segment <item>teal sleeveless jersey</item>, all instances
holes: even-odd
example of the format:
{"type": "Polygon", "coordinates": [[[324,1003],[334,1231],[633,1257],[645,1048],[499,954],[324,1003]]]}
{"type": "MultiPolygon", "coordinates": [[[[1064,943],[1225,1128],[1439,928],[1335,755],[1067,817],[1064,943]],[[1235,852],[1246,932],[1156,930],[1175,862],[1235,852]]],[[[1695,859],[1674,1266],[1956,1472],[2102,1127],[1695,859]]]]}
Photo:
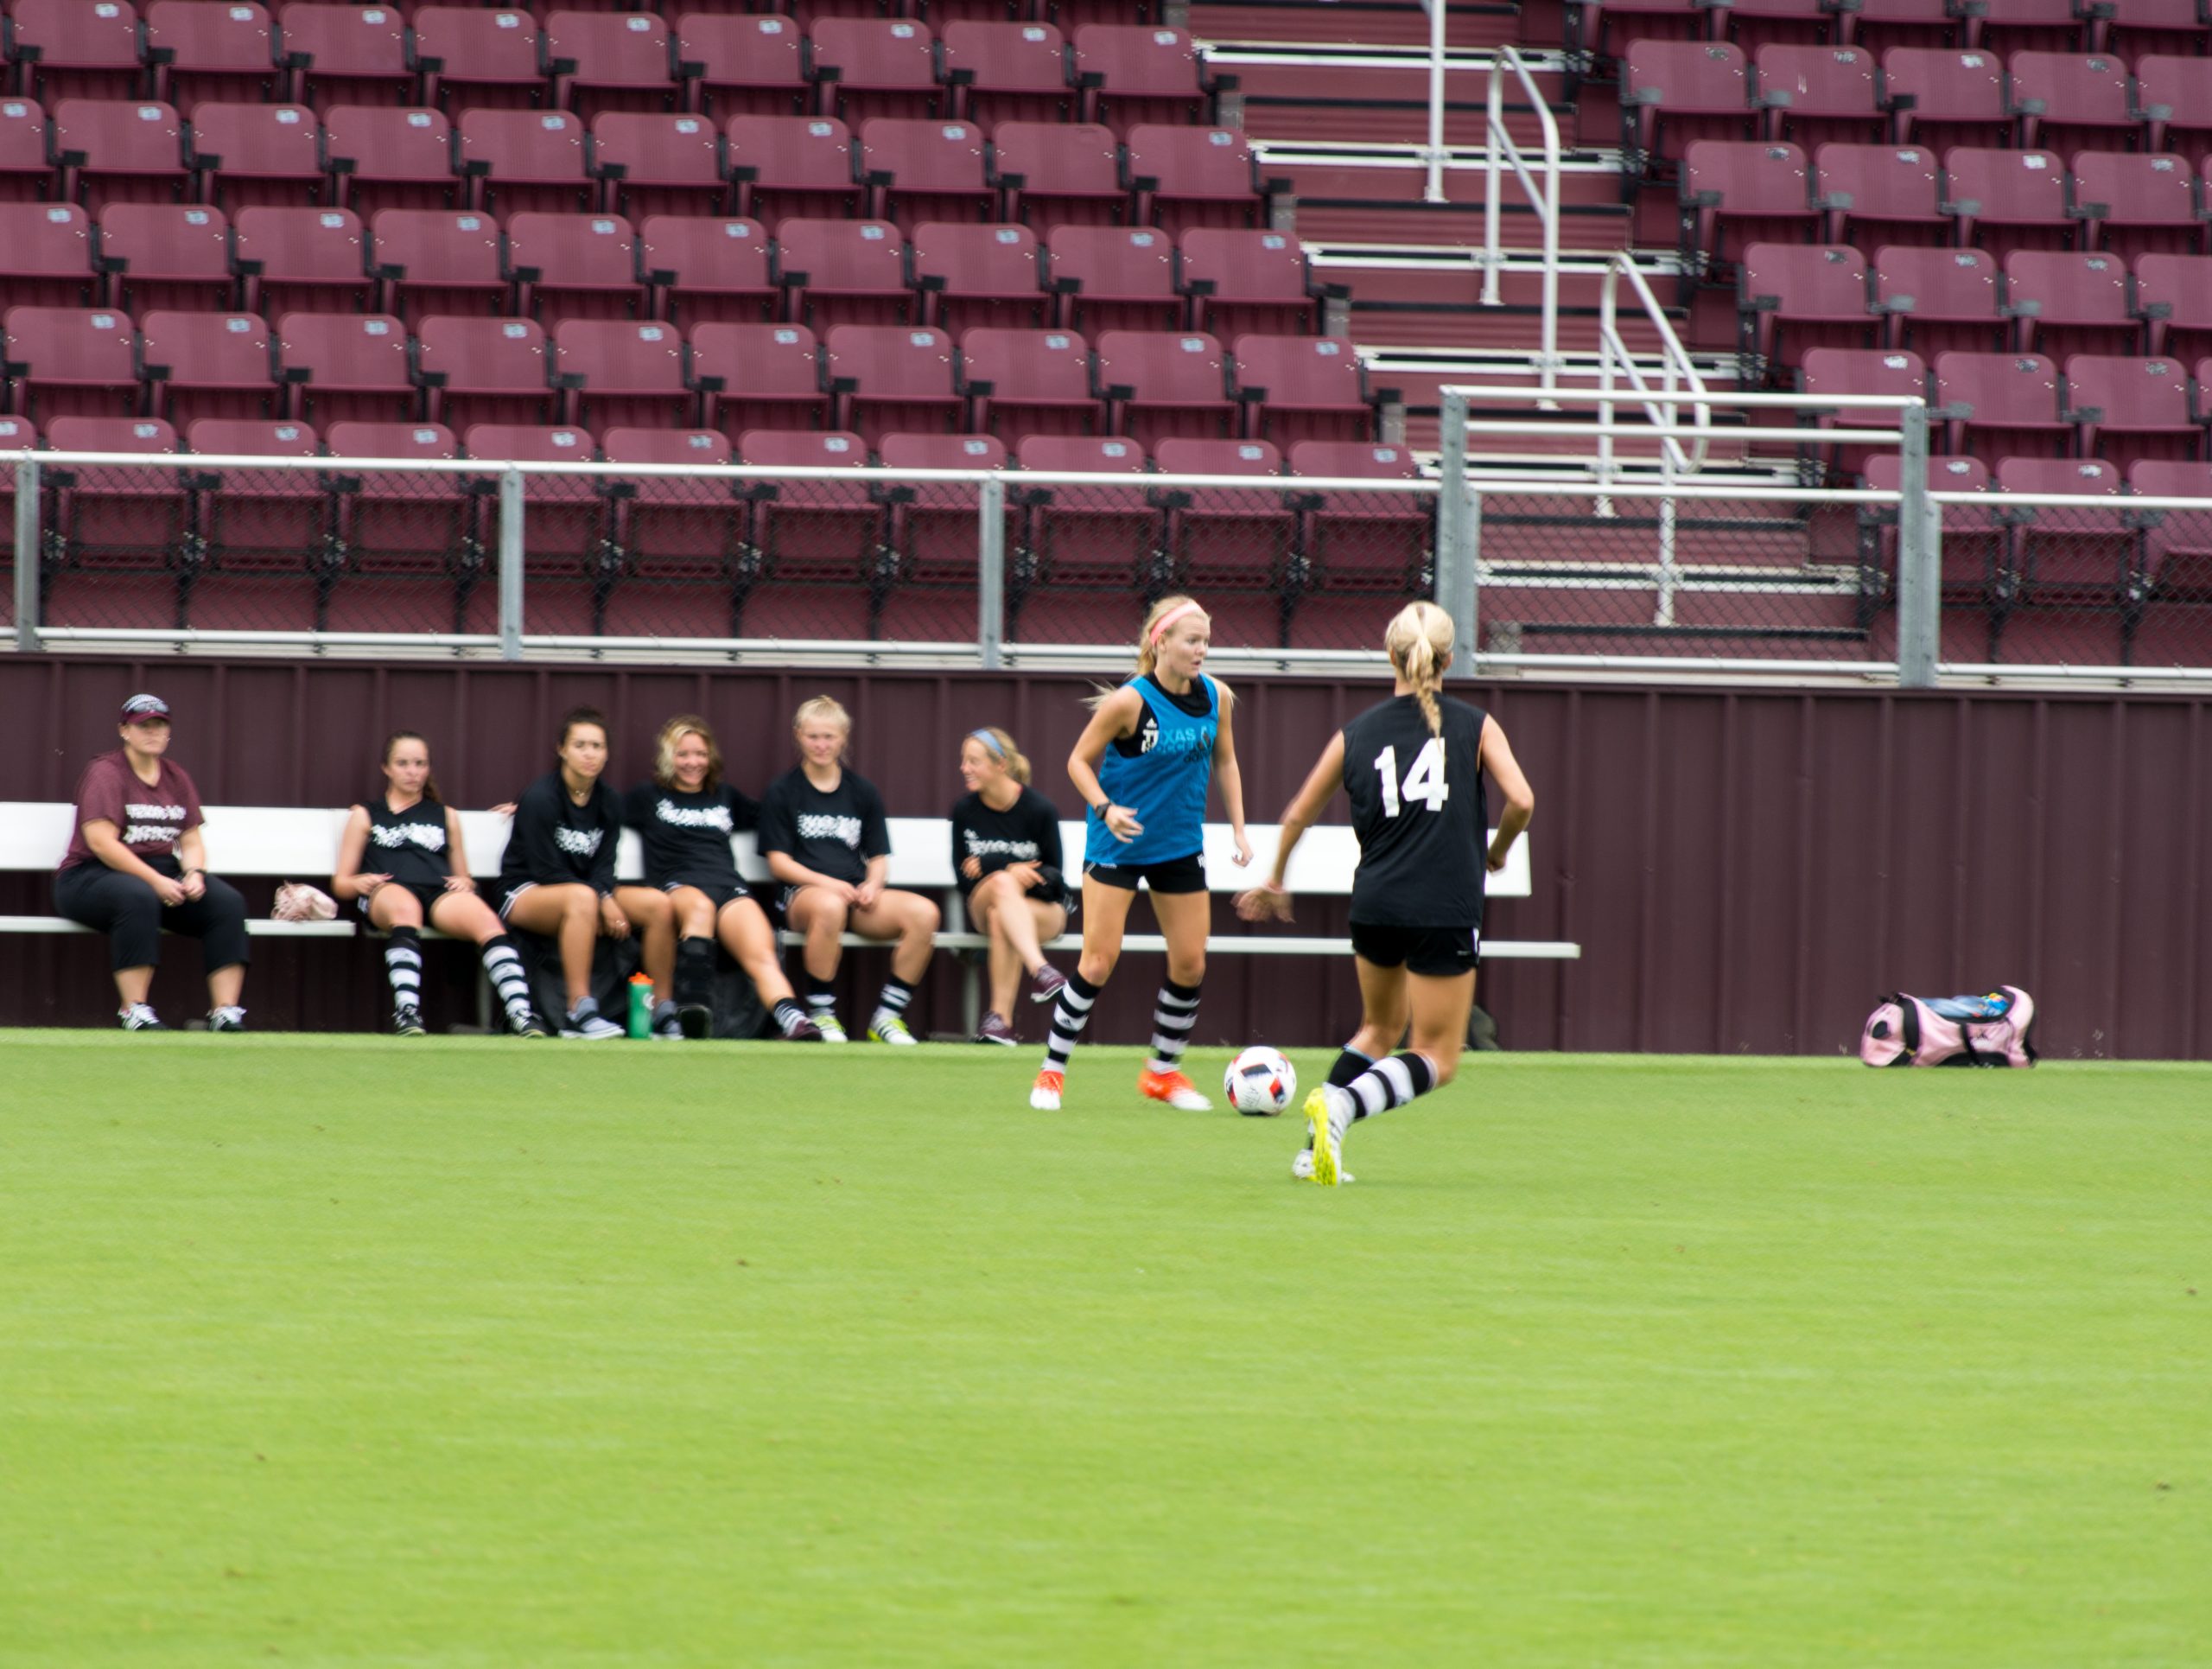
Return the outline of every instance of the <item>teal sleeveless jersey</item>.
{"type": "Polygon", "coordinates": [[[1132,810],[1144,831],[1128,844],[1116,839],[1096,810],[1088,816],[1085,863],[1110,866],[1137,866],[1167,862],[1200,853],[1211,762],[1219,726],[1219,696],[1212,682],[1200,674],[1184,702],[1204,710],[1192,712],[1146,675],[1131,681],[1145,704],[1135,734],[1110,742],[1097,768],[1101,785],[1111,803],[1132,810]]]}

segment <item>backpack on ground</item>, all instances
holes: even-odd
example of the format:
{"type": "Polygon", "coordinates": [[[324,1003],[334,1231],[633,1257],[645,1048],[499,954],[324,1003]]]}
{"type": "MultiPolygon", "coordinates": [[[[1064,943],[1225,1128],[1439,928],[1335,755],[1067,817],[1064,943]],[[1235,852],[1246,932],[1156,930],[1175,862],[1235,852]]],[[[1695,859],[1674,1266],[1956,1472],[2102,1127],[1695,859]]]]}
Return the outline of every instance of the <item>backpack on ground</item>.
{"type": "Polygon", "coordinates": [[[1861,1042],[1861,1060],[1871,1067],[1918,1066],[2033,1067],[2037,1058],[2031,1035],[2035,1016],[2034,999],[2022,989],[2007,985],[1984,995],[1927,999],[1900,992],[1883,998],[1866,1022],[1861,1042]]]}

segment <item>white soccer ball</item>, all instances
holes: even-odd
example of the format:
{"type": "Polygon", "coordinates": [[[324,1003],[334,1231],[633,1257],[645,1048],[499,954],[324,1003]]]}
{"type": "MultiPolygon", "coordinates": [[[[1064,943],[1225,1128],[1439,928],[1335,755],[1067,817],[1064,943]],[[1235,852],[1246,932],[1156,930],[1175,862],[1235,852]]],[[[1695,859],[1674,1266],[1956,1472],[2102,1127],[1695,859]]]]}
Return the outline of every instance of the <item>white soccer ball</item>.
{"type": "Polygon", "coordinates": [[[1282,1113],[1295,1099],[1297,1085],[1295,1070],[1285,1055],[1268,1046],[1253,1046],[1243,1050],[1231,1061],[1224,1075],[1224,1094],[1239,1112],[1252,1117],[1272,1117],[1282,1113]]]}

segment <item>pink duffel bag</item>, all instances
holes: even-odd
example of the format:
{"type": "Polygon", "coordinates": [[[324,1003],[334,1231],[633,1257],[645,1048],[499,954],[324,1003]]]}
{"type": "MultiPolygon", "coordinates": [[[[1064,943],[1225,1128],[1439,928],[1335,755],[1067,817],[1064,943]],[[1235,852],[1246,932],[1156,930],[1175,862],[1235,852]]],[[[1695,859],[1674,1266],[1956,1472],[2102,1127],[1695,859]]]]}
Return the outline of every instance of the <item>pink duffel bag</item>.
{"type": "Polygon", "coordinates": [[[1923,1066],[2033,1067],[2037,1058],[2031,1035],[2035,1017],[2034,999],[2021,988],[2006,985],[1984,995],[1928,999],[1901,993],[1885,997],[1868,1018],[1861,1038],[1861,1059],[1869,1067],[1923,1066]]]}

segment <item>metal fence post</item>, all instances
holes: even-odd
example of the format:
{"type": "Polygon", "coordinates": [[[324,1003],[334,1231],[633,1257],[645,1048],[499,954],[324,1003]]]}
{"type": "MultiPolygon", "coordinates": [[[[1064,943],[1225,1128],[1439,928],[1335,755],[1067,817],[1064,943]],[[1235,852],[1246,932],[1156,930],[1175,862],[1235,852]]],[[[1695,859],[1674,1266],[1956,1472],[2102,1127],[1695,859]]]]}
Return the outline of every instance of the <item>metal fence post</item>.
{"type": "Polygon", "coordinates": [[[1900,687],[1927,688],[1935,685],[1939,650],[1941,568],[1941,507],[1930,501],[1928,491],[1928,411],[1923,405],[1905,406],[1901,414],[1901,496],[1898,512],[1897,640],[1896,650],[1900,687]]]}
{"type": "Polygon", "coordinates": [[[1004,628],[1005,550],[1005,482],[995,475],[982,483],[979,497],[979,602],[978,640],[982,666],[988,671],[1001,667],[1004,628]]]}
{"type": "Polygon", "coordinates": [[[524,532],[524,481],[520,471],[511,464],[502,471],[499,486],[499,529],[498,545],[499,621],[501,659],[518,661],[523,657],[524,532]]]}
{"type": "Polygon", "coordinates": [[[1466,442],[1468,398],[1465,390],[1441,390],[1439,500],[1437,507],[1434,575],[1437,603],[1452,617],[1460,653],[1456,658],[1456,676],[1472,678],[1477,672],[1477,563],[1479,510],[1467,484],[1466,442]]]}
{"type": "Polygon", "coordinates": [[[14,546],[15,550],[14,596],[16,649],[22,653],[35,653],[41,647],[38,630],[43,558],[40,516],[39,463],[27,453],[15,466],[14,546]]]}

